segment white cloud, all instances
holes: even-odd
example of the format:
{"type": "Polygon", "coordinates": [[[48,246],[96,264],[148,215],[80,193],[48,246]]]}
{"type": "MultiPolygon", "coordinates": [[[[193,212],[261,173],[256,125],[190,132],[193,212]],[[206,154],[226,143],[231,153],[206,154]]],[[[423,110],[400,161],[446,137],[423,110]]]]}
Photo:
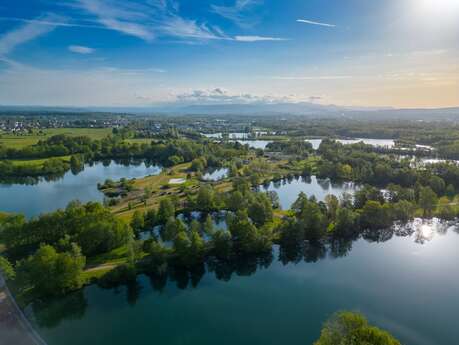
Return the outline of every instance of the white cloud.
{"type": "Polygon", "coordinates": [[[264,2],[261,0],[236,0],[234,6],[225,6],[211,5],[212,11],[220,16],[229,20],[235,23],[239,26],[245,28],[253,26],[257,21],[255,18],[250,18],[245,14],[250,11],[257,6],[264,2]]]}
{"type": "MultiPolygon", "coordinates": [[[[55,25],[42,25],[36,22],[29,22],[14,30],[8,32],[0,37],[0,55],[6,56],[11,52],[18,46],[50,32],[57,26],[55,25]]],[[[51,23],[56,20],[64,21],[63,18],[56,15],[48,15],[45,17],[41,18],[41,20],[51,23]]]]}
{"type": "Polygon", "coordinates": [[[313,21],[305,19],[297,19],[297,22],[302,23],[313,25],[328,27],[332,27],[333,28],[337,26],[333,24],[331,24],[321,22],[313,21]]]}
{"type": "Polygon", "coordinates": [[[284,38],[280,38],[261,36],[235,36],[234,39],[236,41],[245,42],[249,42],[268,41],[282,41],[289,40],[284,38]]]}
{"type": "Polygon", "coordinates": [[[158,30],[159,30],[166,36],[170,36],[189,39],[190,38],[194,39],[209,40],[219,39],[220,40],[224,39],[228,39],[221,30],[216,28],[214,29],[209,28],[206,24],[199,24],[193,20],[188,20],[178,16],[173,15],[161,24],[158,30]]]}
{"type": "Polygon", "coordinates": [[[248,93],[231,93],[227,90],[222,88],[215,88],[213,89],[198,89],[183,93],[177,94],[176,97],[177,102],[185,104],[199,104],[201,105],[210,104],[264,104],[283,103],[285,102],[292,103],[300,101],[295,95],[289,96],[283,96],[265,95],[261,96],[248,93]]]}
{"type": "Polygon", "coordinates": [[[127,2],[122,2],[115,0],[76,0],[73,6],[82,9],[96,16],[98,23],[112,30],[120,32],[124,34],[140,38],[147,41],[151,41],[155,36],[153,30],[148,24],[148,10],[152,9],[145,6],[135,6],[127,2]]]}
{"type": "MultiPolygon", "coordinates": [[[[209,25],[205,23],[201,23],[196,20],[183,17],[179,12],[180,8],[177,2],[170,0],[150,0],[142,4],[118,0],[74,0],[74,5],[72,6],[91,14],[96,17],[97,22],[108,29],[116,31],[148,41],[151,41],[158,36],[171,37],[187,40],[222,40],[248,42],[265,41],[279,41],[284,39],[270,37],[254,36],[239,36],[231,37],[227,35],[218,27],[209,25]]],[[[240,11],[250,8],[261,2],[257,0],[238,0],[235,5],[234,8],[240,11]]]]}
{"type": "Polygon", "coordinates": [[[76,45],[70,45],[68,48],[68,50],[74,53],[83,54],[91,54],[96,51],[95,50],[95,49],[89,47],[76,45]]]}
{"type": "Polygon", "coordinates": [[[87,24],[75,23],[59,21],[60,20],[54,20],[54,21],[42,19],[29,19],[14,17],[0,17],[0,21],[10,21],[27,23],[45,25],[56,27],[78,27],[87,28],[106,29],[104,26],[87,24]]]}

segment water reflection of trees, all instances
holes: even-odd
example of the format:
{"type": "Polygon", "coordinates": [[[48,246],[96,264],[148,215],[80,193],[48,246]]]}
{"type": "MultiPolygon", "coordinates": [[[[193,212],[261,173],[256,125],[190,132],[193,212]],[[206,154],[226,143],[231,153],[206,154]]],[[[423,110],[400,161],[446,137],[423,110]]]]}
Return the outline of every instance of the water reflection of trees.
{"type": "MultiPolygon", "coordinates": [[[[414,220],[416,221],[386,229],[364,231],[361,235],[346,239],[330,238],[329,240],[316,242],[306,241],[275,245],[271,251],[256,256],[234,257],[230,259],[222,260],[215,257],[208,257],[202,264],[189,268],[171,265],[165,265],[159,269],[154,269],[143,272],[148,279],[150,287],[155,291],[162,292],[168,288],[171,283],[181,290],[197,288],[205,275],[212,274],[219,281],[228,282],[235,276],[251,276],[260,270],[269,268],[276,260],[284,265],[302,263],[300,262],[315,263],[324,259],[335,259],[347,256],[352,250],[354,242],[362,239],[370,243],[381,243],[386,242],[396,237],[412,237],[416,243],[423,244],[433,237],[426,238],[421,226],[431,226],[433,234],[445,234],[449,230],[459,233],[459,229],[450,222],[414,220]]],[[[60,299],[35,302],[32,306],[34,318],[38,326],[46,328],[52,328],[57,326],[64,320],[82,319],[88,306],[83,289],[60,299]]],[[[127,302],[131,305],[135,305],[146,286],[138,279],[123,286],[109,287],[120,292],[125,290],[127,302]]]]}
{"type": "Polygon", "coordinates": [[[80,290],[66,296],[63,298],[58,298],[35,301],[31,306],[33,313],[33,319],[40,328],[53,328],[58,326],[64,320],[76,320],[81,319],[84,317],[87,307],[87,301],[85,297],[84,290],[80,290]]]}
{"type": "MultiPolygon", "coordinates": [[[[109,166],[113,163],[127,167],[132,166],[136,167],[140,166],[144,163],[146,168],[157,166],[155,162],[151,160],[141,159],[132,159],[119,159],[93,160],[85,162],[85,164],[80,166],[70,166],[70,172],[75,176],[79,174],[84,171],[85,167],[92,167],[96,164],[101,164],[105,167],[109,166]]],[[[41,182],[53,182],[61,180],[69,172],[67,171],[61,173],[55,174],[49,174],[41,176],[26,176],[4,177],[0,178],[0,184],[5,185],[36,185],[41,182]]]]}

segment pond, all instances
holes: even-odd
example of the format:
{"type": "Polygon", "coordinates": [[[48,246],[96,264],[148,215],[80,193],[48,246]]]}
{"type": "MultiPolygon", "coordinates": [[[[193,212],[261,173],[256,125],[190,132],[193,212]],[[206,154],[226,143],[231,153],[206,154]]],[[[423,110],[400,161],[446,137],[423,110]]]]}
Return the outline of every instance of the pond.
{"type": "Polygon", "coordinates": [[[228,177],[229,169],[227,168],[220,168],[216,169],[207,169],[202,177],[203,181],[218,181],[228,177]]]}
{"type": "Polygon", "coordinates": [[[272,141],[262,140],[239,140],[236,142],[238,142],[243,145],[249,145],[250,148],[259,149],[265,149],[268,144],[272,143],[272,141]]]}
{"type": "Polygon", "coordinates": [[[97,188],[97,183],[102,183],[107,179],[118,180],[124,177],[128,179],[135,178],[139,178],[150,175],[156,175],[160,173],[161,168],[153,165],[146,165],[144,162],[135,164],[121,164],[113,161],[106,163],[98,162],[91,165],[85,165],[85,169],[76,175],[69,171],[62,177],[52,181],[48,181],[41,179],[37,184],[0,184],[0,211],[9,212],[22,213],[29,217],[35,216],[45,212],[49,212],[61,208],[65,208],[70,201],[77,199],[83,202],[96,201],[103,202],[104,196],[97,188]]]}
{"type": "Polygon", "coordinates": [[[328,179],[319,179],[314,176],[309,177],[302,177],[290,179],[291,180],[286,179],[269,183],[269,185],[263,185],[259,187],[261,191],[274,191],[278,194],[281,208],[285,210],[290,208],[292,204],[296,201],[300,192],[304,192],[308,197],[315,196],[318,201],[323,201],[327,195],[331,194],[340,197],[345,193],[353,194],[358,188],[354,183],[348,182],[344,182],[338,183],[332,182],[328,179]]]}
{"type": "MultiPolygon", "coordinates": [[[[185,226],[189,228],[193,220],[199,221],[202,230],[201,235],[205,241],[210,239],[208,235],[204,233],[203,228],[207,217],[209,214],[212,220],[213,229],[226,231],[228,229],[226,221],[227,217],[227,212],[225,211],[215,212],[208,214],[198,211],[194,211],[190,213],[182,213],[178,215],[177,214],[177,218],[184,222],[185,226]]],[[[139,239],[142,240],[146,240],[152,238],[154,238],[161,242],[164,246],[168,247],[172,247],[173,243],[169,241],[163,241],[161,237],[161,231],[163,227],[162,225],[156,225],[153,229],[141,232],[139,239]]]]}
{"type": "MultiPolygon", "coordinates": [[[[228,136],[231,139],[245,139],[249,138],[250,134],[248,133],[237,132],[233,133],[229,133],[228,136]]],[[[208,134],[202,133],[202,135],[208,138],[218,139],[222,139],[223,137],[223,133],[212,133],[208,134]]]]}
{"type": "MultiPolygon", "coordinates": [[[[361,142],[365,144],[375,146],[382,147],[391,148],[395,146],[395,141],[391,139],[375,139],[361,138],[357,138],[355,139],[336,139],[336,141],[341,143],[345,145],[351,144],[355,144],[361,142]]],[[[322,139],[306,139],[306,141],[311,143],[314,149],[317,150],[319,147],[322,141],[322,139]]]]}
{"type": "MultiPolygon", "coordinates": [[[[253,133],[239,132],[228,133],[228,138],[233,140],[240,139],[249,139],[252,137],[257,137],[268,134],[267,132],[263,132],[257,131],[253,133]]],[[[223,137],[223,133],[211,133],[205,134],[207,133],[200,133],[205,137],[215,139],[222,139],[223,137]]]]}
{"type": "Polygon", "coordinates": [[[433,345],[456,344],[459,337],[457,322],[459,277],[456,273],[459,260],[459,237],[457,228],[435,222],[418,220],[409,226],[370,234],[364,239],[319,247],[305,246],[292,254],[275,246],[272,255],[229,265],[210,263],[200,270],[189,272],[176,270],[160,276],[139,276],[135,284],[112,289],[103,289],[95,285],[61,299],[28,307],[26,312],[39,333],[49,345],[141,345],[150,344],[173,345],[182,344],[227,345],[311,345],[319,336],[322,323],[333,313],[339,310],[362,311],[372,323],[391,332],[405,345],[433,345]]]}

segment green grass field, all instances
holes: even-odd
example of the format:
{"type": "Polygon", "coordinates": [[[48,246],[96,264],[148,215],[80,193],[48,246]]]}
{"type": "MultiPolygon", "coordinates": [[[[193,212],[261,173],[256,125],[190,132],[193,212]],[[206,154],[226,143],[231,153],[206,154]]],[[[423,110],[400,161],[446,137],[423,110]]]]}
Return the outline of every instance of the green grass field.
{"type": "Polygon", "coordinates": [[[136,139],[129,139],[123,140],[126,142],[130,144],[135,144],[133,143],[140,144],[149,144],[155,139],[149,138],[138,138],[136,139]]]}
{"type": "Polygon", "coordinates": [[[112,132],[111,128],[57,128],[55,129],[45,129],[41,131],[41,133],[36,132],[36,133],[28,135],[19,135],[0,133],[0,143],[7,147],[16,148],[20,148],[31,145],[36,144],[39,140],[43,140],[54,135],[63,134],[70,136],[87,136],[95,140],[104,138],[112,132]]]}
{"type": "MultiPolygon", "coordinates": [[[[16,166],[25,166],[38,165],[42,166],[49,158],[45,158],[45,159],[24,160],[11,160],[12,163],[16,166]]],[[[70,161],[71,156],[69,154],[68,156],[52,157],[55,158],[61,159],[66,161],[70,161]]]]}

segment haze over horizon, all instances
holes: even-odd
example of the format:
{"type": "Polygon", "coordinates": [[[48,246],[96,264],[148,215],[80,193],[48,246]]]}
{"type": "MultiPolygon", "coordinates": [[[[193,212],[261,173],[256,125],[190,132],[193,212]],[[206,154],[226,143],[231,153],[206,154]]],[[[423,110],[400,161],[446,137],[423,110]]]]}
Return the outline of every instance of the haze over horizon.
{"type": "Polygon", "coordinates": [[[359,0],[331,1],[326,4],[319,0],[293,0],[288,2],[269,0],[206,0],[195,2],[164,0],[123,1],[119,0],[67,0],[56,3],[45,0],[17,0],[12,3],[0,2],[0,105],[100,107],[137,107],[170,105],[265,104],[311,102],[316,104],[361,107],[438,108],[459,106],[459,0],[359,0]]]}

